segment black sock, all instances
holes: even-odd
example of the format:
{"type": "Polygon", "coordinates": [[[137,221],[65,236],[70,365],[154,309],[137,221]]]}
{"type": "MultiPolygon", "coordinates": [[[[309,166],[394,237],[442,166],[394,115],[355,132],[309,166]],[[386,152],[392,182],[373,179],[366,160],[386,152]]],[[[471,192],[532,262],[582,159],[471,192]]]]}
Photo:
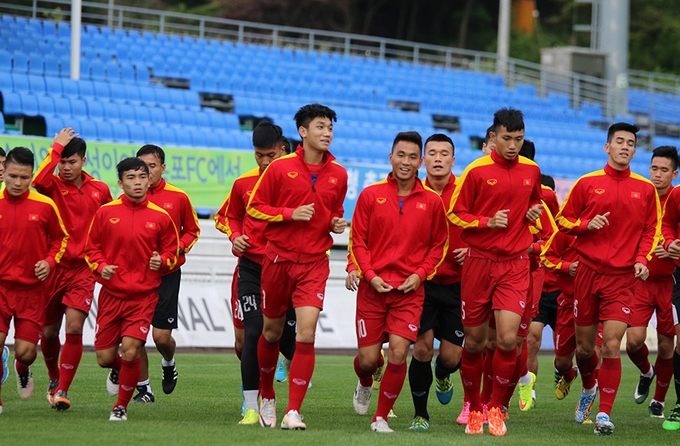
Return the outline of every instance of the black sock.
{"type": "Polygon", "coordinates": [[[285,324],[280,343],[280,350],[284,357],[289,360],[292,360],[295,352],[296,344],[296,322],[295,311],[291,308],[286,314],[285,324]]]}
{"type": "Polygon", "coordinates": [[[415,416],[420,416],[429,421],[429,415],[427,411],[427,406],[429,391],[433,381],[431,366],[431,361],[426,362],[422,362],[413,357],[409,367],[409,381],[415,412],[415,416]]]}
{"type": "Polygon", "coordinates": [[[437,379],[444,379],[450,375],[454,373],[459,369],[461,365],[461,361],[459,361],[457,365],[452,368],[447,368],[441,363],[440,356],[437,356],[435,363],[435,375],[437,379]]]}
{"type": "Polygon", "coordinates": [[[680,354],[675,349],[673,359],[674,381],[677,401],[676,404],[680,405],[680,354]]]}
{"type": "Polygon", "coordinates": [[[263,321],[261,317],[251,317],[244,320],[244,344],[241,357],[241,368],[242,382],[244,390],[257,390],[259,387],[259,379],[260,375],[257,351],[258,343],[262,330],[263,321]]]}

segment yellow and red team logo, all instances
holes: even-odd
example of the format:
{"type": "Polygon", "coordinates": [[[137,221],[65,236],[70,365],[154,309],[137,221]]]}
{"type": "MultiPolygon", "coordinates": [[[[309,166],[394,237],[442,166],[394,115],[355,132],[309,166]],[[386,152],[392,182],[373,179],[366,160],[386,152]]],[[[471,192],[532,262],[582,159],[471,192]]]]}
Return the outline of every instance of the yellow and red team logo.
{"type": "Polygon", "coordinates": [[[386,198],[377,198],[376,201],[377,203],[382,205],[383,204],[386,202],[386,198]]]}
{"type": "Polygon", "coordinates": [[[118,218],[110,218],[110,223],[115,225],[115,224],[119,223],[120,219],[118,218]]]}
{"type": "Polygon", "coordinates": [[[495,186],[498,182],[498,180],[496,179],[488,179],[487,182],[490,186],[495,186]]]}
{"type": "Polygon", "coordinates": [[[252,190],[247,190],[246,193],[247,196],[251,196],[252,192],[252,190]]]}
{"type": "Polygon", "coordinates": [[[98,198],[100,197],[100,193],[97,191],[92,191],[91,197],[92,196],[94,198],[98,198]]]}
{"type": "Polygon", "coordinates": [[[605,189],[599,188],[597,189],[595,189],[594,192],[599,195],[601,195],[605,193],[605,189]]]}
{"type": "Polygon", "coordinates": [[[329,183],[334,184],[334,185],[337,184],[338,179],[334,177],[330,177],[329,179],[329,183]]]}
{"type": "Polygon", "coordinates": [[[31,221],[38,221],[39,219],[39,218],[38,214],[29,214],[28,218],[30,222],[31,221]]]}
{"type": "Polygon", "coordinates": [[[288,172],[287,175],[291,178],[293,179],[297,177],[298,176],[298,172],[288,172]]]}
{"type": "Polygon", "coordinates": [[[61,190],[62,195],[64,195],[64,196],[68,194],[69,193],[68,190],[61,190]]]}
{"type": "Polygon", "coordinates": [[[631,192],[631,198],[638,199],[642,198],[641,197],[641,194],[638,192],[631,192]]]}
{"type": "Polygon", "coordinates": [[[171,209],[173,208],[173,204],[171,203],[164,203],[163,208],[166,209],[171,209]]]}
{"type": "Polygon", "coordinates": [[[526,186],[531,186],[532,184],[532,183],[531,179],[523,179],[523,185],[526,186]]]}
{"type": "Polygon", "coordinates": [[[427,208],[427,207],[426,203],[417,202],[416,208],[420,210],[426,210],[427,208]]]}
{"type": "Polygon", "coordinates": [[[150,229],[155,229],[156,225],[154,222],[146,222],[145,224],[145,228],[150,229]]]}

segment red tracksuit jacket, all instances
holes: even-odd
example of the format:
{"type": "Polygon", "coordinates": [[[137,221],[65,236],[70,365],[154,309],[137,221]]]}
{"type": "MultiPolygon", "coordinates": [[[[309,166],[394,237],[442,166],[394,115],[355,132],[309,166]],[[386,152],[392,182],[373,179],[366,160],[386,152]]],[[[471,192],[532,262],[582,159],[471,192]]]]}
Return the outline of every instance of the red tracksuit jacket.
{"type": "Polygon", "coordinates": [[[560,207],[556,193],[548,186],[542,185],[541,188],[542,199],[546,207],[548,207],[553,217],[557,215],[560,207]]]}
{"type": "Polygon", "coordinates": [[[5,189],[0,195],[0,261],[0,281],[7,286],[12,286],[16,284],[27,286],[40,284],[40,280],[35,275],[35,264],[41,260],[46,260],[52,270],[60,262],[67,248],[69,237],[57,207],[51,199],[33,191],[29,191],[18,197],[11,196],[5,189]]]}
{"type": "Polygon", "coordinates": [[[559,276],[557,280],[557,287],[571,300],[573,300],[574,292],[574,277],[569,274],[569,269],[571,264],[580,258],[574,247],[576,240],[575,236],[568,235],[557,230],[550,239],[546,242],[541,253],[541,261],[548,270],[558,272],[559,276]]]}
{"type": "Polygon", "coordinates": [[[185,192],[173,185],[166,182],[164,178],[156,187],[150,187],[147,196],[148,200],[165,210],[170,216],[179,232],[180,254],[174,269],[175,270],[182,266],[186,262],[185,253],[189,252],[197,241],[200,235],[200,228],[197,216],[188,196],[185,192]]]}
{"type": "MultiPolygon", "coordinates": [[[[675,264],[673,260],[669,258],[659,259],[656,255],[652,254],[652,259],[648,262],[649,276],[648,281],[662,281],[671,279],[675,268],[675,264]]],[[[666,204],[674,188],[672,186],[665,194],[659,197],[660,204],[664,217],[662,217],[662,234],[663,232],[663,220],[665,217],[666,204]]],[[[664,240],[662,239],[660,243],[664,245],[664,240]]]]}
{"type": "Polygon", "coordinates": [[[398,197],[398,187],[390,172],[387,178],[364,189],[359,195],[353,216],[350,234],[349,250],[352,262],[358,267],[359,275],[369,281],[377,275],[395,288],[401,285],[410,275],[417,273],[421,280],[432,280],[448,251],[448,229],[443,203],[437,193],[416,181],[414,188],[408,196],[398,197]]]}
{"type": "Polygon", "coordinates": [[[608,274],[621,274],[631,270],[635,262],[639,262],[647,265],[660,238],[661,213],[658,196],[654,185],[642,176],[630,172],[629,168],[619,172],[607,164],[604,169],[587,174],[578,179],[567,196],[556,219],[559,229],[571,235],[577,235],[575,247],[580,256],[580,261],[595,271],[608,274]],[[599,230],[590,231],[587,227],[591,219],[610,211],[608,218],[610,224],[599,230]]]}
{"type": "Polygon", "coordinates": [[[96,279],[109,292],[120,299],[129,299],[146,294],[158,288],[161,283],[161,273],[174,269],[179,253],[179,234],[169,214],[158,206],[146,200],[138,203],[132,201],[123,194],[119,199],[103,206],[95,213],[88,235],[86,247],[86,261],[95,274],[96,279]],[[149,260],[155,250],[160,254],[162,262],[161,271],[154,271],[149,268],[149,260]],[[102,269],[108,265],[118,265],[111,280],[104,280],[101,276],[102,269]]]}
{"type": "Polygon", "coordinates": [[[524,254],[534,239],[529,228],[531,222],[525,217],[529,207],[541,203],[541,183],[539,167],[532,161],[520,155],[510,162],[493,151],[490,155],[477,159],[466,168],[452,197],[448,215],[453,223],[463,228],[462,240],[470,246],[469,255],[485,257],[494,260],[512,259],[524,254]],[[501,209],[509,209],[508,218],[508,227],[504,229],[492,229],[487,227],[487,221],[501,209]]]}
{"type": "MultiPolygon", "coordinates": [[[[675,187],[671,189],[666,199],[663,211],[662,225],[663,245],[666,249],[672,242],[680,237],[680,188],[675,187]]],[[[674,263],[678,266],[680,266],[680,260],[675,260],[674,263]]]]}
{"type": "Polygon", "coordinates": [[[333,242],[331,235],[333,217],[342,218],[344,212],[343,203],[347,189],[347,174],[345,168],[335,162],[335,158],[329,151],[325,154],[321,169],[315,180],[304,160],[304,149],[299,145],[295,153],[279,158],[269,165],[256,184],[247,206],[247,212],[251,217],[268,222],[264,235],[267,242],[264,253],[273,261],[286,260],[301,263],[308,263],[324,259],[333,242]],[[292,221],[292,213],[297,207],[314,203],[314,214],[309,222],[292,221]]]}
{"type": "Polygon", "coordinates": [[[39,166],[32,183],[33,187],[39,192],[51,198],[59,209],[65,226],[70,236],[66,252],[60,264],[67,267],[74,261],[84,262],[85,252],[85,243],[89,226],[95,213],[102,205],[112,201],[110,190],[106,184],[94,178],[85,172],[81,173],[82,183],[80,188],[70,182],[63,181],[60,176],[53,173],[60,161],[64,146],[55,142],[50,149],[47,156],[39,166]]]}
{"type": "MultiPolygon", "coordinates": [[[[227,235],[232,242],[235,238],[245,234],[249,237],[248,242],[251,246],[242,255],[261,265],[266,241],[264,234],[268,221],[256,219],[247,214],[246,209],[247,203],[256,184],[262,174],[262,170],[258,167],[236,178],[232,188],[221,207],[215,215],[216,228],[227,235]]],[[[242,254],[234,252],[238,258],[242,254]]]]}

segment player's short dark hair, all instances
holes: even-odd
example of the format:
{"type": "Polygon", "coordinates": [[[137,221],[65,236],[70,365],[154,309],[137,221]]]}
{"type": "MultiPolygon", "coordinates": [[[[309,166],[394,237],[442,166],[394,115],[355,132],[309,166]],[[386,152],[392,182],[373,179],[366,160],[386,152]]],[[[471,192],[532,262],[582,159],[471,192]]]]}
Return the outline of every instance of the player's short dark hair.
{"type": "Polygon", "coordinates": [[[10,163],[14,163],[21,166],[29,166],[33,169],[35,165],[35,158],[33,152],[27,148],[19,146],[14,148],[7,153],[5,162],[5,166],[9,165],[10,163]]]}
{"type": "Polygon", "coordinates": [[[6,157],[6,153],[4,149],[5,148],[0,147],[0,157],[6,157]]]}
{"type": "Polygon", "coordinates": [[[523,156],[533,161],[535,158],[535,144],[530,140],[525,139],[519,153],[520,156],[523,156]]]}
{"type": "Polygon", "coordinates": [[[555,185],[555,181],[553,177],[549,175],[541,174],[541,184],[550,188],[551,188],[554,192],[556,187],[555,185]]]}
{"type": "Polygon", "coordinates": [[[455,155],[455,146],[453,142],[450,137],[442,133],[437,133],[429,136],[426,140],[424,144],[425,148],[430,141],[437,142],[446,142],[450,144],[452,148],[452,155],[455,155]]]}
{"type": "Polygon", "coordinates": [[[486,131],[484,140],[484,144],[488,145],[490,140],[490,135],[493,131],[494,133],[494,126],[492,125],[488,127],[486,131]]]}
{"type": "Polygon", "coordinates": [[[261,120],[253,131],[252,138],[253,147],[261,149],[265,149],[280,145],[283,137],[281,127],[274,125],[271,121],[265,120],[261,120]]]}
{"type": "Polygon", "coordinates": [[[297,111],[294,117],[297,128],[303,127],[308,128],[310,122],[316,118],[328,118],[333,122],[337,122],[337,116],[335,111],[326,106],[316,103],[314,104],[309,104],[302,107],[297,111]]]}
{"type": "Polygon", "coordinates": [[[611,125],[608,130],[607,141],[608,143],[612,143],[611,142],[615,133],[619,131],[623,131],[633,133],[635,137],[635,141],[637,142],[637,133],[641,129],[636,125],[623,122],[619,122],[611,125]]]}
{"type": "Polygon", "coordinates": [[[504,107],[495,112],[493,124],[493,131],[497,134],[501,127],[505,127],[508,132],[515,132],[525,129],[523,117],[524,118],[522,111],[512,108],[506,108],[504,107]]]}
{"type": "Polygon", "coordinates": [[[670,160],[674,170],[676,170],[678,166],[679,157],[677,148],[674,146],[670,146],[667,145],[663,146],[659,146],[653,150],[651,159],[653,160],[656,157],[661,157],[666,158],[670,160]]]}
{"type": "Polygon", "coordinates": [[[410,142],[416,144],[419,148],[420,153],[422,156],[422,149],[423,145],[421,136],[418,132],[414,131],[409,131],[405,132],[401,132],[397,134],[393,142],[392,147],[392,153],[394,149],[398,142],[403,141],[410,142]]]}
{"type": "Polygon", "coordinates": [[[282,136],[281,143],[283,145],[285,153],[288,154],[292,153],[292,145],[290,140],[284,136],[282,136]]]}
{"type": "Polygon", "coordinates": [[[155,155],[161,160],[161,164],[165,164],[165,154],[162,148],[158,146],[150,144],[146,144],[139,149],[136,154],[137,157],[150,154],[155,155]]]}
{"type": "Polygon", "coordinates": [[[139,158],[135,157],[129,157],[122,160],[118,163],[116,167],[118,174],[118,179],[122,180],[123,176],[126,171],[136,171],[143,170],[148,176],[149,170],[147,164],[139,158]]]}
{"type": "Polygon", "coordinates": [[[81,158],[84,158],[86,154],[86,143],[81,137],[76,137],[71,140],[64,148],[61,155],[61,158],[68,158],[74,155],[74,154],[78,154],[81,158]]]}

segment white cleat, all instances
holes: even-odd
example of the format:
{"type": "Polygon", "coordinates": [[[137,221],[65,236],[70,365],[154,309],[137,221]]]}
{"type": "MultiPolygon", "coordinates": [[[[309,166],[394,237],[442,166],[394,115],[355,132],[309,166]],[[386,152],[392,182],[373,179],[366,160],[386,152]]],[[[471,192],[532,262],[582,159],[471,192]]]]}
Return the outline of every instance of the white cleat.
{"type": "Polygon", "coordinates": [[[360,415],[366,415],[369,407],[372,390],[372,386],[365,387],[359,382],[357,386],[354,394],[353,401],[354,408],[356,413],[360,415]]]}
{"type": "Polygon", "coordinates": [[[302,422],[302,416],[295,410],[290,410],[284,417],[281,423],[281,429],[288,430],[306,430],[306,424],[302,422]]]}
{"type": "Polygon", "coordinates": [[[375,432],[384,433],[392,433],[394,432],[389,426],[386,420],[385,420],[381,417],[377,417],[375,421],[371,423],[371,430],[375,432]]]}
{"type": "Polygon", "coordinates": [[[107,379],[106,383],[107,391],[111,396],[116,396],[119,392],[119,371],[113,370],[115,369],[110,369],[107,379]]]}
{"type": "Polygon", "coordinates": [[[261,426],[267,428],[274,428],[276,424],[276,399],[268,399],[262,398],[261,401],[259,414],[259,418],[261,426]]]}
{"type": "Polygon", "coordinates": [[[110,415],[109,421],[127,421],[126,409],[123,405],[119,405],[115,407],[114,407],[110,415]]]}
{"type": "Polygon", "coordinates": [[[33,393],[34,389],[34,383],[30,369],[26,372],[22,374],[19,374],[16,368],[17,364],[17,360],[15,358],[14,365],[15,370],[17,377],[17,388],[20,398],[25,400],[30,399],[33,393]]]}

